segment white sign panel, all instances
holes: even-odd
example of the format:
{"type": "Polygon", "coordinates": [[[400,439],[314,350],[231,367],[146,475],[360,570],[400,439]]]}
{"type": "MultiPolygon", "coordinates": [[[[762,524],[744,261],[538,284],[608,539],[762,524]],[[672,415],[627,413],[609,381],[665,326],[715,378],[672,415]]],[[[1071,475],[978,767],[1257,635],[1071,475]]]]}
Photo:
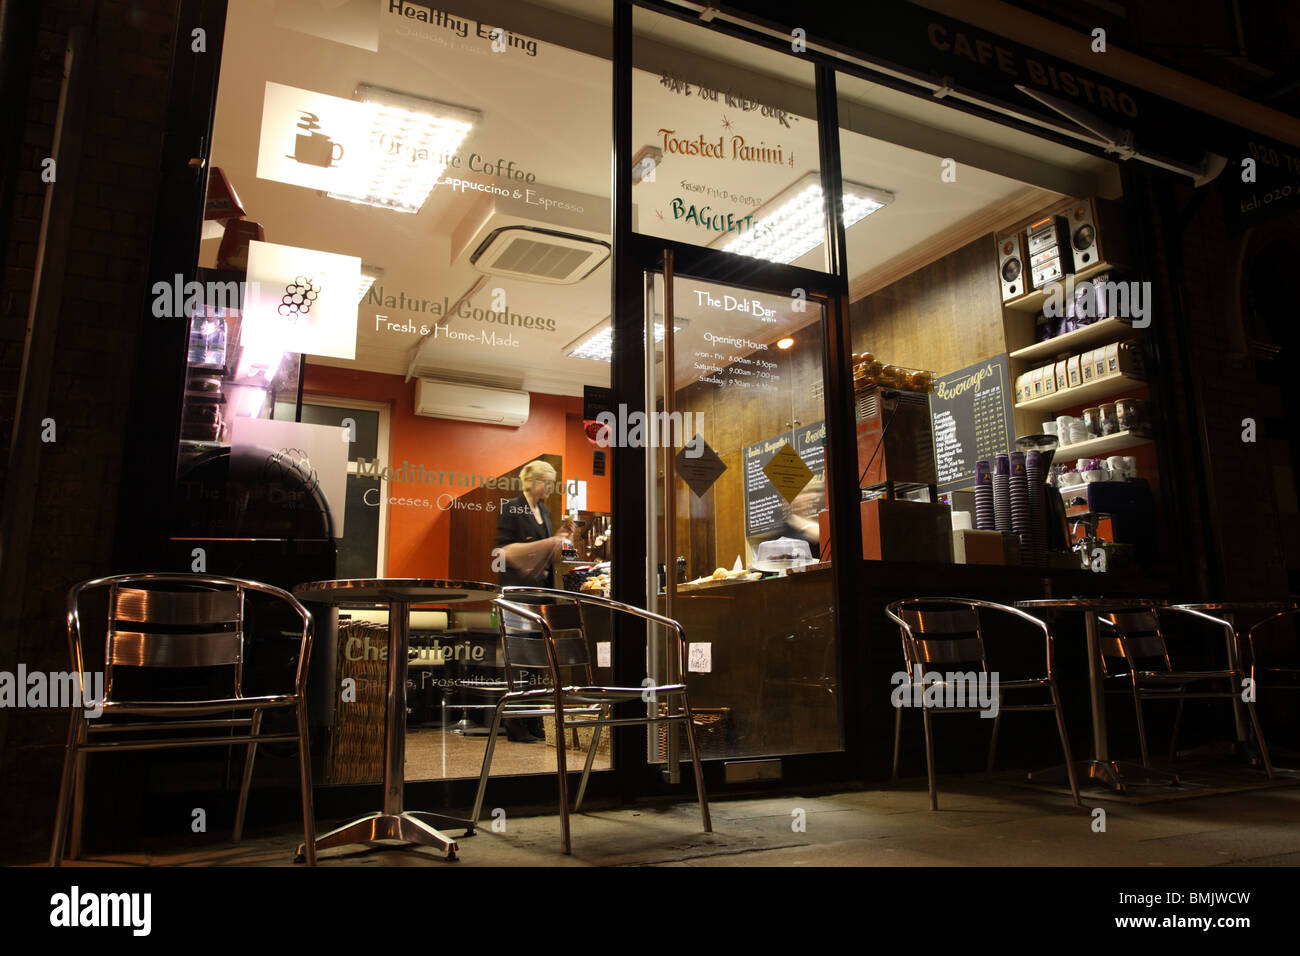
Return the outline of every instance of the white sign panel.
{"type": "Polygon", "coordinates": [[[341,427],[273,420],[236,417],[232,424],[231,441],[234,448],[247,447],[270,460],[274,458],[293,468],[320,490],[329,508],[334,538],[342,537],[344,533],[346,483],[348,467],[347,452],[350,445],[340,438],[347,430],[341,427]]]}
{"type": "Polygon", "coordinates": [[[357,302],[362,260],[356,257],[256,241],[249,242],[247,281],[248,285],[241,344],[262,354],[276,351],[355,359],[357,302]]]}
{"type": "Polygon", "coordinates": [[[354,181],[370,168],[369,144],[371,116],[369,107],[361,102],[267,81],[265,90],[257,169],[258,178],[321,190],[347,192],[354,181]]]}

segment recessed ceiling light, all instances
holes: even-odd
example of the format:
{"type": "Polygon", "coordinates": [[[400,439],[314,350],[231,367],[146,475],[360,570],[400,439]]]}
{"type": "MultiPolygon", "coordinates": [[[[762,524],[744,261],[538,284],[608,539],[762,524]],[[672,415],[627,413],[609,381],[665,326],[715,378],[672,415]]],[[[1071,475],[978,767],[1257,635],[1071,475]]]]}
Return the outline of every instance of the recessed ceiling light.
{"type": "MultiPolygon", "coordinates": [[[[825,226],[823,195],[819,174],[814,170],[802,177],[763,206],[754,214],[754,226],[721,247],[725,250],[775,262],[792,263],[824,242],[825,226]]],[[[845,181],[843,185],[843,217],[846,230],[867,216],[892,202],[895,194],[885,190],[845,181]]]]}
{"type": "MultiPolygon", "coordinates": [[[[608,316],[598,324],[562,348],[568,358],[576,358],[607,362],[612,362],[612,326],[608,316]]],[[[661,314],[655,317],[654,334],[656,343],[662,342],[664,335],[664,327],[661,314]]],[[[689,325],[688,319],[674,318],[674,330],[679,331],[689,325]]]]}
{"type": "Polygon", "coordinates": [[[778,349],[786,350],[792,347],[794,343],[794,339],[787,336],[777,341],[776,345],[778,349]]]}
{"type": "Polygon", "coordinates": [[[418,212],[439,180],[449,158],[453,156],[480,117],[479,112],[362,84],[356,88],[355,97],[369,107],[369,127],[367,139],[371,161],[360,167],[357,175],[326,193],[332,198],[410,213],[418,212]]]}

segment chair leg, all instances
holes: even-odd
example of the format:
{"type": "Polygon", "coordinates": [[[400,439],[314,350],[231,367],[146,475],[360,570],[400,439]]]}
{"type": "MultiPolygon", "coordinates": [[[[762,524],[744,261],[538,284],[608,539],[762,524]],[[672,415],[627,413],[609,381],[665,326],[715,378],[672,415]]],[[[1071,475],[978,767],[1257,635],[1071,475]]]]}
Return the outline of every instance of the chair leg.
{"type": "Polygon", "coordinates": [[[233,842],[241,842],[244,828],[247,800],[250,787],[257,746],[257,736],[260,732],[262,713],[261,709],[254,709],[251,719],[250,732],[250,741],[247,747],[237,808],[233,837],[233,842]]]}
{"type": "Polygon", "coordinates": [[[1180,697],[1177,702],[1176,712],[1171,737],[1169,753],[1169,759],[1172,761],[1177,755],[1176,747],[1184,704],[1184,700],[1180,697]]]}
{"type": "MultiPolygon", "coordinates": [[[[311,775],[309,731],[305,701],[300,699],[296,708],[301,795],[304,833],[304,843],[306,862],[308,866],[316,866],[316,857],[313,792],[311,775]]],[[[249,763],[251,769],[251,755],[249,763]]]]}
{"type": "Polygon", "coordinates": [[[484,758],[474,804],[470,817],[471,828],[466,835],[472,834],[479,820],[483,803],[497,736],[503,715],[506,702],[503,698],[496,707],[488,734],[484,758]]]}
{"type": "Polygon", "coordinates": [[[1151,768],[1143,715],[1142,701],[1135,683],[1133,689],[1133,699],[1140,745],[1142,765],[1146,768],[1151,768]]]}
{"type": "MultiPolygon", "coordinates": [[[[598,723],[593,729],[593,734],[589,746],[583,772],[574,805],[574,813],[579,812],[584,798],[589,776],[593,765],[604,726],[598,723]]],[[[608,704],[602,706],[598,720],[608,719],[610,709],[608,704]]]]}
{"type": "MultiPolygon", "coordinates": [[[[84,815],[84,795],[87,761],[87,752],[79,751],[75,756],[75,764],[73,782],[72,815],[68,856],[73,859],[80,859],[82,850],[82,831],[84,815]]],[[[81,733],[79,743],[84,743],[87,735],[83,726],[81,733]]]]}
{"type": "Polygon", "coordinates": [[[561,814],[562,836],[562,852],[566,855],[571,853],[570,823],[569,812],[564,710],[560,690],[557,686],[555,698],[556,739],[557,761],[558,793],[561,814]]]}
{"type": "Polygon", "coordinates": [[[927,768],[930,802],[931,811],[937,810],[937,790],[934,763],[932,726],[932,717],[928,708],[922,708],[922,714],[924,727],[927,768]]]}
{"type": "Polygon", "coordinates": [[[894,746],[891,777],[891,785],[896,785],[898,780],[900,761],[901,728],[902,714],[902,708],[896,708],[896,715],[894,733],[894,746]]]}
{"type": "Polygon", "coordinates": [[[698,799],[700,803],[704,832],[712,832],[711,819],[701,763],[693,725],[693,712],[690,707],[687,694],[683,690],[682,695],[684,712],[687,718],[685,722],[687,740],[691,755],[698,799]]]}
{"type": "Polygon", "coordinates": [[[1067,774],[1075,806],[1082,807],[1077,778],[1076,770],[1069,745],[1067,731],[1060,699],[1057,687],[1054,680],[1049,684],[1051,692],[1057,725],[1062,745],[1067,774]]]}
{"type": "Polygon", "coordinates": [[[1251,721],[1259,746],[1261,758],[1265,767],[1267,779],[1273,780],[1273,773],[1270,756],[1258,718],[1254,701],[1248,701],[1246,704],[1251,721]]]}
{"type": "Polygon", "coordinates": [[[77,763],[77,745],[79,738],[79,723],[82,715],[74,707],[70,714],[67,744],[56,813],[56,819],[49,864],[53,868],[61,865],[67,835],[69,806],[72,798],[73,786],[73,777],[77,763]]]}
{"type": "Polygon", "coordinates": [[[988,755],[986,770],[986,775],[992,775],[994,768],[997,743],[1000,726],[1001,710],[999,705],[999,712],[995,715],[988,755]]]}

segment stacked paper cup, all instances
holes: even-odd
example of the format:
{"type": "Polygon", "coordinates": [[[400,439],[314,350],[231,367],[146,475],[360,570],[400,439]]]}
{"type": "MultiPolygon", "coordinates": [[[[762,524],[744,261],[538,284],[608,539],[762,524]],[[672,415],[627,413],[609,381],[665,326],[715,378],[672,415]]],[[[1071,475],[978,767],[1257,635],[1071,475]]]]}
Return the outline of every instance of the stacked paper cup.
{"type": "Polygon", "coordinates": [[[978,460],[975,464],[975,504],[976,508],[975,525],[978,530],[996,530],[991,463],[987,460],[978,460]]]}
{"type": "Polygon", "coordinates": [[[1010,462],[1008,454],[997,454],[994,461],[993,488],[995,525],[996,530],[1003,532],[1012,532],[1011,507],[1009,484],[1010,480],[1010,462]]]}
{"type": "Polygon", "coordinates": [[[1042,466],[1042,453],[1036,449],[1031,449],[1025,454],[1026,468],[1026,478],[1028,486],[1033,547],[1032,552],[1033,559],[1030,563],[1035,566],[1043,566],[1046,561],[1046,544],[1045,487],[1045,479],[1042,466]]]}
{"type": "Polygon", "coordinates": [[[1010,498],[1012,521],[1012,530],[1020,537],[1022,565],[1034,565],[1034,548],[1030,502],[1027,483],[1025,453],[1021,451],[1010,452],[1010,498]]]}

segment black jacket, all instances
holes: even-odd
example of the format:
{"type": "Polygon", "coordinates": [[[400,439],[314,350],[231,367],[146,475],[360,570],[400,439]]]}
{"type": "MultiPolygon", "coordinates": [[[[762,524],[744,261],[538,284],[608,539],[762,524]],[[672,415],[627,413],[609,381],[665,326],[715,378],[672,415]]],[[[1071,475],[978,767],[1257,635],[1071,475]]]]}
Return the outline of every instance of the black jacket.
{"type": "MultiPolygon", "coordinates": [[[[495,546],[501,548],[509,544],[537,541],[553,535],[551,519],[545,504],[539,501],[538,508],[542,518],[541,526],[534,520],[531,509],[525,496],[521,495],[503,503],[498,519],[497,536],[495,546]]],[[[553,562],[548,562],[535,578],[526,578],[516,569],[507,565],[506,570],[498,573],[498,583],[502,586],[520,586],[554,588],[555,583],[553,562]]]]}

